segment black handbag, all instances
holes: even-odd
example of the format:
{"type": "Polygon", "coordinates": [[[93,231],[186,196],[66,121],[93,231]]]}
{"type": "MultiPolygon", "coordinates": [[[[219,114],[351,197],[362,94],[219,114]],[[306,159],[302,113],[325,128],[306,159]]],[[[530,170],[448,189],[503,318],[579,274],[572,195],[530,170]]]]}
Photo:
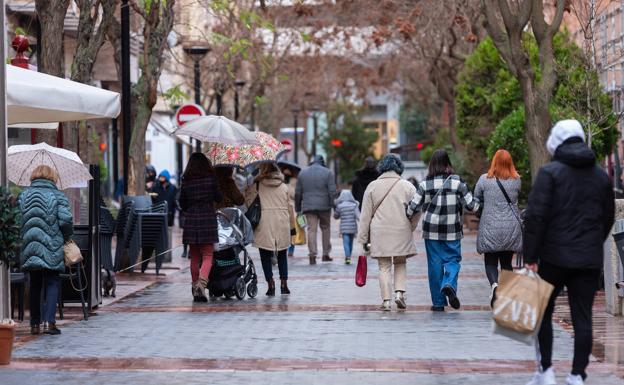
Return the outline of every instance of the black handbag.
{"type": "Polygon", "coordinates": [[[245,214],[246,218],[250,221],[253,230],[255,230],[259,224],[261,219],[261,203],[259,193],[259,185],[260,184],[256,183],[256,187],[257,193],[256,197],[248,208],[245,214]]]}

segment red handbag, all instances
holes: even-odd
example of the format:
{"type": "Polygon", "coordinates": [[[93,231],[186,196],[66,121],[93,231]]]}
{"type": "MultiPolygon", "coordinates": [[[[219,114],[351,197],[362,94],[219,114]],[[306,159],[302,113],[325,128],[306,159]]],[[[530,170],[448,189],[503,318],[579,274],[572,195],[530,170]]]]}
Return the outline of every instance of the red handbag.
{"type": "Polygon", "coordinates": [[[367,272],[367,260],[366,256],[359,256],[357,265],[355,278],[355,282],[358,287],[362,287],[366,284],[367,272]]]}

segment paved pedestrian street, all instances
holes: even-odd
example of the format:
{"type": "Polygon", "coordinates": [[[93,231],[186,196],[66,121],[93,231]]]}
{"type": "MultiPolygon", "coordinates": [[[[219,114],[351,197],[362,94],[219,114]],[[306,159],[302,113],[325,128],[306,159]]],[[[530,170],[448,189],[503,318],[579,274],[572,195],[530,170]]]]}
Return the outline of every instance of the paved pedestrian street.
{"type": "MultiPolygon", "coordinates": [[[[483,271],[482,258],[475,254],[475,235],[468,235],[463,244],[464,261],[459,283],[462,310],[430,313],[424,244],[418,240],[420,254],[408,261],[408,312],[381,313],[377,308],[380,304],[376,262],[369,260],[368,284],[361,289],[354,285],[355,265],[344,266],[341,239],[333,237],[335,261],[309,266],[305,247],[298,247],[293,258],[289,259],[291,296],[265,297],[266,286],[262,278],[258,298],[239,301],[222,299],[203,304],[192,304],[189,269],[167,270],[166,278],[149,275],[119,276],[119,291],[136,286],[133,281],[142,282],[137,291],[97,309],[88,321],[80,321],[77,316],[61,325],[63,335],[31,338],[23,325],[12,364],[0,369],[0,385],[145,384],[255,384],[342,384],[499,385],[526,384],[535,368],[535,348],[492,334],[489,308],[489,287],[483,271]]],[[[624,329],[622,320],[605,315],[603,302],[599,297],[596,306],[596,356],[592,358],[587,384],[604,385],[624,384],[624,329]]],[[[569,316],[564,305],[558,308],[559,323],[555,329],[555,367],[562,382],[570,366],[573,342],[566,320],[569,316]]],[[[253,258],[260,270],[258,252],[253,250],[253,258]]]]}

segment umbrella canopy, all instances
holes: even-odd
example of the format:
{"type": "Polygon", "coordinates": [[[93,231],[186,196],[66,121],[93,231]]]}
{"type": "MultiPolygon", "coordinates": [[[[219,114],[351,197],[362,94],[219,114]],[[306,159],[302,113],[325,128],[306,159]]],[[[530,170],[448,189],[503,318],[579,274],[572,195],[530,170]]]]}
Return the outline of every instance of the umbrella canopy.
{"type": "Polygon", "coordinates": [[[34,169],[40,165],[46,165],[52,168],[59,176],[58,186],[61,190],[73,187],[83,186],[86,181],[93,179],[87,168],[83,163],[77,154],[71,151],[51,146],[45,143],[41,143],[33,145],[16,145],[9,147],[7,161],[7,175],[9,180],[20,186],[30,186],[30,177],[34,169]]]}
{"type": "Polygon", "coordinates": [[[286,149],[282,144],[269,134],[261,132],[253,132],[252,134],[260,144],[256,145],[245,145],[237,146],[227,145],[220,143],[208,143],[204,148],[204,152],[214,165],[244,167],[266,161],[274,161],[277,156],[286,149]]]}
{"type": "Polygon", "coordinates": [[[81,120],[97,118],[116,118],[120,112],[120,97],[118,93],[34,71],[28,70],[7,64],[6,68],[7,78],[7,118],[8,124],[23,123],[44,123],[81,120]]]}
{"type": "Polygon", "coordinates": [[[204,142],[211,142],[234,146],[247,145],[257,145],[259,142],[255,135],[244,126],[236,122],[222,116],[212,115],[200,117],[186,123],[180,128],[175,131],[176,136],[189,136],[197,140],[204,142]]]}

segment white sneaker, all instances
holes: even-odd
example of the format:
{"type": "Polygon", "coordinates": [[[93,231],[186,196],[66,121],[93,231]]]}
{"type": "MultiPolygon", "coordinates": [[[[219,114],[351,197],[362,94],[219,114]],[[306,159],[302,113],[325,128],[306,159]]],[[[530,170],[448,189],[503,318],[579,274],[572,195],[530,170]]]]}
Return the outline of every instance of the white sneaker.
{"type": "Polygon", "coordinates": [[[405,310],[407,306],[404,294],[405,293],[401,291],[397,291],[395,295],[395,302],[397,305],[398,309],[405,310]]]}
{"type": "Polygon", "coordinates": [[[554,371],[552,367],[551,367],[544,371],[535,372],[533,377],[531,381],[525,385],[556,385],[556,380],[554,371]]]}
{"type": "Polygon", "coordinates": [[[567,377],[566,381],[566,385],[584,385],[584,381],[581,375],[576,375],[568,374],[567,377]]]}
{"type": "Polygon", "coordinates": [[[391,301],[389,300],[384,300],[381,306],[381,310],[384,311],[391,311],[391,301]]]}

